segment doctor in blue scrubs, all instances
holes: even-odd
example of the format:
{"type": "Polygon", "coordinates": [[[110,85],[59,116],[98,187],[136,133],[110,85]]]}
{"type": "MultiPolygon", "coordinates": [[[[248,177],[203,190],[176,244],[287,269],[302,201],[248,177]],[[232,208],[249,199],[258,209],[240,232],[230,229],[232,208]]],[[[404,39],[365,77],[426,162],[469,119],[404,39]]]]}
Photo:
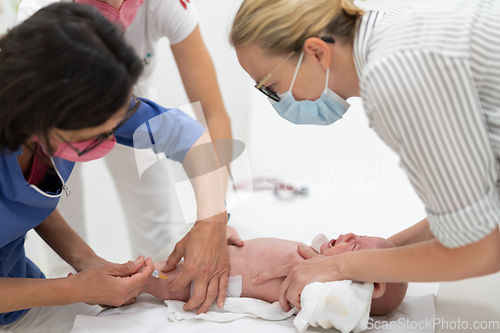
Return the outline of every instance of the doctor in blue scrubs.
{"type": "Polygon", "coordinates": [[[165,109],[150,101],[132,96],[132,87],[142,71],[142,63],[112,24],[93,8],[71,3],[59,3],[44,8],[0,39],[0,331],[26,332],[37,331],[63,332],[70,330],[76,313],[95,314],[95,307],[83,303],[117,306],[133,302],[153,271],[152,260],[142,256],[125,264],[110,263],[100,257],[70,228],[56,209],[60,196],[71,192],[65,185],[75,163],[103,157],[116,143],[133,146],[133,137],[146,121],[161,115],[161,132],[149,133],[156,140],[155,144],[170,158],[180,162],[192,180],[199,213],[210,217],[197,221],[189,233],[177,245],[176,252],[185,258],[183,280],[195,282],[195,292],[190,304],[208,308],[218,294],[219,306],[224,301],[229,267],[225,234],[227,215],[224,207],[222,182],[219,176],[198,177],[217,164],[208,135],[200,124],[176,109],[165,109]],[[24,243],[26,232],[35,230],[54,250],[79,273],[64,278],[46,279],[38,267],[25,256],[24,243]],[[190,149],[196,146],[203,146],[211,149],[190,149]]]}

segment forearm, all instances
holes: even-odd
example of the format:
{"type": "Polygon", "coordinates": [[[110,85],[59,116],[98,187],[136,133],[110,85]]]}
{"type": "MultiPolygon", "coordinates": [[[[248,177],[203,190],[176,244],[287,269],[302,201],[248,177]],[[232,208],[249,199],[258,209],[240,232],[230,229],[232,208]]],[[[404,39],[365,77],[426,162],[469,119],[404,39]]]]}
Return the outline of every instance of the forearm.
{"type": "Polygon", "coordinates": [[[221,139],[232,139],[232,132],[231,128],[230,119],[228,115],[224,113],[225,114],[219,114],[211,116],[206,118],[208,130],[209,130],[212,140],[221,139]]]}
{"type": "Polygon", "coordinates": [[[218,84],[214,65],[202,39],[198,26],[184,41],[171,46],[187,95],[191,103],[200,101],[203,111],[203,115],[197,114],[197,118],[204,117],[209,128],[212,138],[227,139],[231,139],[232,137],[228,115],[225,109],[218,84]],[[216,123],[220,124],[217,126],[212,126],[216,123]]]}
{"type": "MultiPolygon", "coordinates": [[[[184,40],[178,44],[172,45],[172,50],[187,94],[189,99],[192,103],[200,101],[203,112],[195,109],[196,117],[201,123],[207,127],[211,138],[216,145],[218,160],[225,161],[230,161],[232,157],[232,147],[231,143],[232,135],[229,117],[225,109],[218,84],[214,66],[200,33],[199,27],[196,27],[194,31],[184,40]],[[216,140],[220,140],[218,145],[216,140]]],[[[223,178],[224,191],[226,189],[228,181],[228,175],[224,173],[223,178]]]]}
{"type": "Polygon", "coordinates": [[[87,244],[67,223],[57,209],[44,221],[34,229],[40,236],[57,254],[77,271],[84,269],[87,263],[98,258],[94,251],[87,244]]]}
{"type": "Polygon", "coordinates": [[[391,243],[398,247],[408,245],[414,244],[425,241],[434,239],[434,236],[430,230],[427,218],[426,218],[414,225],[392,236],[388,239],[391,243]]]}
{"type": "Polygon", "coordinates": [[[79,290],[74,285],[73,280],[69,278],[47,279],[13,278],[0,278],[0,309],[0,313],[26,309],[35,307],[65,305],[75,303],[80,301],[78,297],[79,290]]]}
{"type": "Polygon", "coordinates": [[[183,163],[183,167],[190,180],[193,187],[197,205],[197,221],[209,219],[209,220],[220,219],[221,222],[227,223],[227,214],[224,201],[224,193],[222,177],[215,154],[214,150],[210,143],[210,139],[206,131],[197,141],[185,156],[183,163]],[[226,216],[223,219],[222,213],[226,216]]]}
{"type": "Polygon", "coordinates": [[[446,248],[436,239],[426,241],[411,245],[396,248],[353,252],[345,253],[337,256],[329,257],[330,266],[333,276],[339,276],[343,279],[371,282],[426,282],[451,281],[490,274],[500,270],[500,235],[497,227],[489,236],[477,242],[458,248],[446,248]]]}
{"type": "MultiPolygon", "coordinates": [[[[232,160],[233,146],[232,136],[229,117],[225,114],[217,114],[206,118],[208,128],[211,138],[214,143],[214,147],[216,150],[217,158],[220,165],[229,168],[229,164],[232,160]]],[[[224,197],[225,197],[229,180],[229,174],[224,167],[221,176],[224,192],[224,197]]]]}

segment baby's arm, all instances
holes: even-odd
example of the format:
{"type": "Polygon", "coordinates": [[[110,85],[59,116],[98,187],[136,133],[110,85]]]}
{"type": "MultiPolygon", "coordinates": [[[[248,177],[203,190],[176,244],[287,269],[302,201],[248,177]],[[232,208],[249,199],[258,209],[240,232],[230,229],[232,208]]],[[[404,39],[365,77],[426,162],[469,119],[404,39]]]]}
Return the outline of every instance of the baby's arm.
{"type": "MultiPolygon", "coordinates": [[[[143,292],[150,294],[160,299],[165,300],[178,300],[187,302],[190,297],[190,284],[184,289],[178,292],[173,293],[168,291],[167,287],[171,283],[176,279],[182,269],[183,263],[181,262],[177,264],[174,270],[167,273],[161,273],[169,278],[168,279],[156,278],[151,276],[149,280],[143,289],[143,292]]],[[[165,265],[166,261],[162,261],[154,264],[155,268],[159,272],[161,272],[161,268],[165,265]]]]}

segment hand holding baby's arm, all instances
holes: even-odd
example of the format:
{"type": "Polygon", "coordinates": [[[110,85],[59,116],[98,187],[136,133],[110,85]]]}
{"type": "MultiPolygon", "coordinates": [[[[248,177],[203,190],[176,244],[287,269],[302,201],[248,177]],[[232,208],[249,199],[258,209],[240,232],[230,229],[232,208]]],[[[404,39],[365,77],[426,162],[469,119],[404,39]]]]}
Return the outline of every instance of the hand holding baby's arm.
{"type": "MultiPolygon", "coordinates": [[[[289,263],[281,266],[275,267],[260,274],[255,277],[252,281],[255,284],[259,284],[272,279],[282,277],[287,277],[289,273],[295,265],[296,265],[301,261],[293,261],[289,263]]],[[[321,255],[316,252],[309,246],[301,243],[297,247],[297,251],[305,260],[321,255]]]]}

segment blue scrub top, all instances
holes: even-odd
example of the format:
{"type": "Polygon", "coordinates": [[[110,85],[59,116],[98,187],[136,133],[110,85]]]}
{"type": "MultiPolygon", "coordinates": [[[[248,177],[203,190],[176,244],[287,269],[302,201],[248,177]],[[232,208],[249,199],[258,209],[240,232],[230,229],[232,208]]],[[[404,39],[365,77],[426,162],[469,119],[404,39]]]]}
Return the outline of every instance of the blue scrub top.
{"type": "MultiPolygon", "coordinates": [[[[16,158],[22,153],[22,146],[18,151],[11,153],[0,153],[0,277],[25,278],[46,278],[40,269],[25,256],[24,245],[26,233],[44,221],[56,208],[59,201],[63,185],[55,192],[45,192],[45,195],[36,190],[26,181],[16,158]]],[[[198,122],[176,109],[166,109],[148,100],[141,99],[141,105],[136,112],[116,133],[117,142],[132,147],[134,131],[147,121],[152,122],[154,117],[161,115],[162,125],[162,145],[165,155],[176,161],[182,161],[187,151],[201,136],[205,130],[198,122]]],[[[54,163],[65,183],[70,175],[75,163],[55,157],[54,163]]],[[[0,314],[0,325],[6,325],[12,323],[29,310],[23,310],[0,314]]]]}

